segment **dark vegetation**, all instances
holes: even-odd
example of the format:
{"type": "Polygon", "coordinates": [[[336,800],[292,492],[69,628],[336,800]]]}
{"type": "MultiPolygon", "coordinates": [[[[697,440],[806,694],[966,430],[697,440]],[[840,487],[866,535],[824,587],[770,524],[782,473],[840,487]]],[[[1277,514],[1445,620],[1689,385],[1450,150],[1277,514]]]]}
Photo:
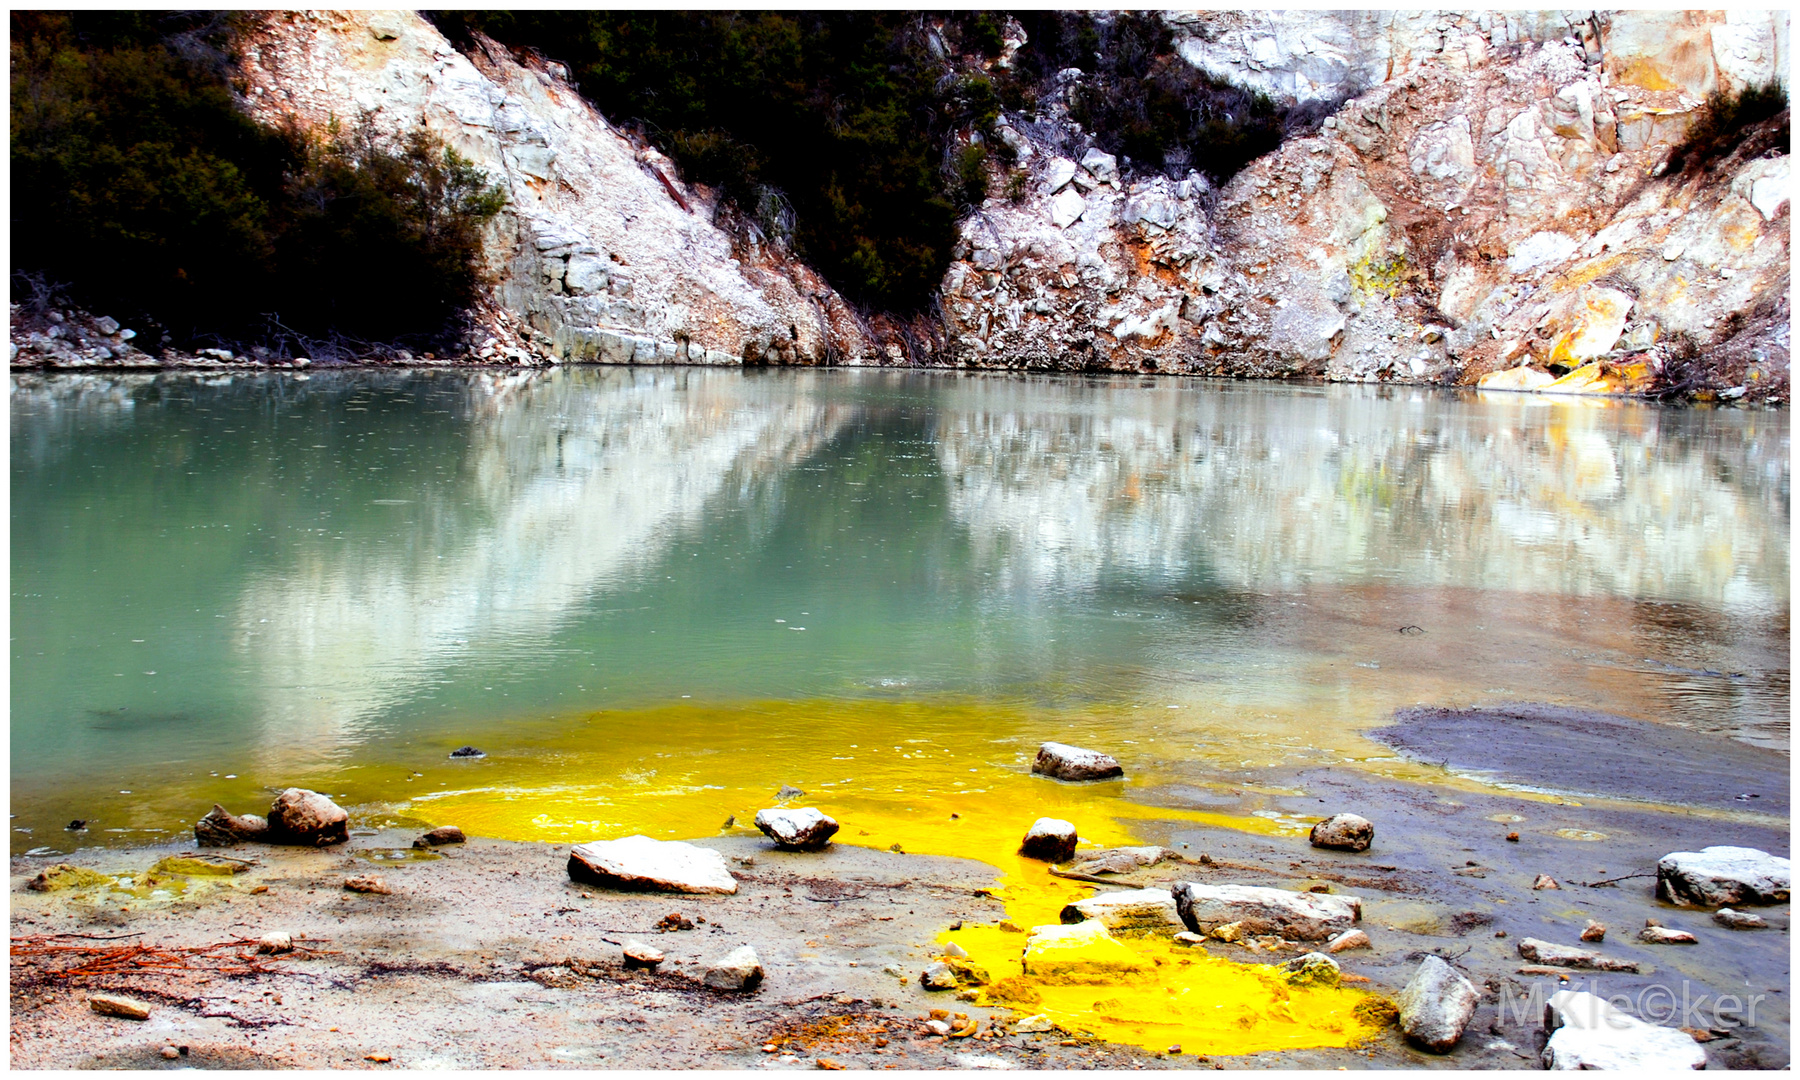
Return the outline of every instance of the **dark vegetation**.
{"type": "Polygon", "coordinates": [[[1737,93],[1719,89],[1712,93],[1681,144],[1671,152],[1666,171],[1671,174],[1699,171],[1744,149],[1752,156],[1789,153],[1788,93],[1777,83],[1746,87],[1737,93]]]}
{"type": "MultiPolygon", "coordinates": [[[[128,321],[161,325],[173,345],[256,344],[329,355],[335,344],[406,341],[423,346],[450,336],[478,286],[479,229],[501,207],[501,196],[479,172],[421,132],[397,145],[383,144],[354,122],[318,135],[261,127],[244,114],[232,95],[231,14],[180,12],[14,12],[11,18],[11,217],[15,299],[43,300],[47,282],[59,283],[71,301],[128,321]]],[[[154,334],[139,343],[155,350],[154,334]]]]}
{"type": "Polygon", "coordinates": [[[1128,174],[1199,171],[1220,182],[1277,145],[1289,125],[1320,120],[1329,109],[1293,115],[1267,98],[1211,79],[1181,60],[1161,19],[1152,13],[1105,17],[1053,11],[1015,13],[1028,38],[1007,71],[989,63],[1003,55],[1006,13],[637,11],[544,11],[432,13],[436,25],[466,50],[475,32],[566,64],[577,86],[606,116],[669,154],[688,181],[719,188],[729,209],[761,236],[788,243],[864,309],[908,313],[927,307],[949,262],[957,217],[994,193],[1019,201],[1029,183],[994,130],[1004,108],[1057,151],[1079,156],[1085,145],[1054,124],[1033,124],[1030,118],[1058,88],[1058,72],[1074,66],[1085,74],[1069,98],[1070,113],[1101,149],[1122,156],[1128,174]]]}

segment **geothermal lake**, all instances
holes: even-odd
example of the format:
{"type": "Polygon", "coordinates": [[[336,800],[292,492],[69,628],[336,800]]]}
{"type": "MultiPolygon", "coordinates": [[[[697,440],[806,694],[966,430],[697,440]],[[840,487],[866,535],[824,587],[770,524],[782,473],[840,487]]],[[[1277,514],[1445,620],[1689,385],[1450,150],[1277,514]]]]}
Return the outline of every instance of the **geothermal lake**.
{"type": "Polygon", "coordinates": [[[1788,752],[1790,416],[1784,411],[1673,409],[1623,402],[1371,387],[938,373],[581,368],[532,373],[359,371],[301,376],[14,376],[11,406],[12,852],[178,839],[213,802],[257,813],[288,784],[329,792],[364,823],[429,821],[515,839],[714,835],[791,783],[847,823],[841,841],[971,853],[1016,843],[1019,819],[1085,802],[1084,836],[1153,838],[1168,820],[1287,832],[1306,824],[1266,809],[1263,770],[1340,763],[1453,786],[1484,782],[1404,761],[1363,734],[1403,706],[1546,702],[1602,710],[1788,752]],[[1122,758],[1128,781],[1075,789],[1028,776],[1031,753],[1046,738],[1097,746],[1122,758]],[[464,743],[488,752],[472,762],[446,757],[464,743]]]}

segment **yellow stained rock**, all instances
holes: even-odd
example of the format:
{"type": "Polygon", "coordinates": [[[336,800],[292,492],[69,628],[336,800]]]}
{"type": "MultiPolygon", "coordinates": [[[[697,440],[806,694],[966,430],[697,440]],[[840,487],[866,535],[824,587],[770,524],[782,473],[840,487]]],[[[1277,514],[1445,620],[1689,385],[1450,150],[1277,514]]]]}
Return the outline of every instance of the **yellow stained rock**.
{"type": "Polygon", "coordinates": [[[1548,394],[1612,394],[1633,392],[1648,385],[1651,375],[1648,365],[1640,361],[1625,364],[1611,365],[1598,362],[1587,364],[1542,387],[1540,392],[1548,394]]]}
{"type": "Polygon", "coordinates": [[[1151,970],[1154,965],[1113,938],[1104,926],[1095,920],[1069,925],[1034,926],[1028,937],[1023,962],[1024,972],[1051,981],[1081,981],[1096,976],[1110,976],[1151,970]]]}
{"type": "Polygon", "coordinates": [[[1570,329],[1560,337],[1552,349],[1549,362],[1553,364],[1577,364],[1596,359],[1612,350],[1623,332],[1627,317],[1634,302],[1633,298],[1619,290],[1603,287],[1592,287],[1584,290],[1571,315],[1570,329]]]}

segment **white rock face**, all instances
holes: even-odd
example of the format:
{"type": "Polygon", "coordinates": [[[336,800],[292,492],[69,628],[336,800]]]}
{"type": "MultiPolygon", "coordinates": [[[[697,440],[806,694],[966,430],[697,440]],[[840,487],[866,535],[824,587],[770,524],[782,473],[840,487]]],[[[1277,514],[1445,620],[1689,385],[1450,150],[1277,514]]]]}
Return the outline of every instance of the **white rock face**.
{"type": "Polygon", "coordinates": [[[715,851],[676,841],[662,841],[639,835],[613,841],[597,841],[573,847],[567,869],[574,880],[626,891],[651,891],[702,894],[736,894],[738,881],[728,872],[724,857],[715,851]]]}
{"type": "Polygon", "coordinates": [[[758,812],[753,820],[756,827],[782,847],[799,850],[816,850],[825,846],[839,829],[839,823],[815,808],[807,807],[795,809],[765,809],[758,812]]]}
{"type": "Polygon", "coordinates": [[[1645,1074],[1678,1069],[1703,1069],[1707,1062],[1705,1050],[1684,1032],[1647,1023],[1619,1011],[1598,996],[1590,993],[1564,990],[1553,993],[1546,1004],[1544,1026],[1552,1033],[1542,1055],[1543,1067],[1554,1070],[1596,1069],[1645,1074]]]}
{"type": "Polygon", "coordinates": [[[1410,1041],[1433,1052],[1445,1053],[1459,1041],[1475,1011],[1480,995],[1473,985],[1438,956],[1427,956],[1395,1001],[1399,1009],[1401,1030],[1410,1041]]]}
{"type": "Polygon", "coordinates": [[[244,72],[251,110],[268,122],[293,118],[310,127],[368,112],[376,130],[390,138],[423,127],[487,172],[507,193],[507,207],[484,236],[488,269],[498,277],[492,300],[530,324],[513,348],[556,359],[643,363],[816,362],[834,347],[851,359],[875,359],[875,350],[840,297],[807,268],[770,250],[734,251],[731,240],[713,224],[708,196],[682,185],[671,162],[652,149],[635,147],[579,96],[557,67],[519,65],[503,47],[464,56],[413,11],[289,11],[271,13],[246,35],[244,72]]]}
{"type": "Polygon", "coordinates": [[[1360,921],[1361,899],[1345,895],[1301,893],[1257,886],[1180,883],[1172,889],[1181,918],[1189,929],[1204,934],[1216,927],[1235,923],[1247,935],[1276,935],[1290,940],[1323,941],[1360,921]]]}
{"type": "Polygon", "coordinates": [[[1173,935],[1186,929],[1177,911],[1173,895],[1165,889],[1143,889],[1102,893],[1076,901],[1063,909],[1062,918],[1065,924],[1093,919],[1114,933],[1147,933],[1173,935]]]}
{"type": "Polygon", "coordinates": [[[1657,865],[1657,894],[1660,899],[1681,906],[1711,907],[1783,903],[1789,901],[1791,874],[1789,860],[1755,849],[1714,845],[1699,852],[1675,852],[1663,857],[1657,865]]]}

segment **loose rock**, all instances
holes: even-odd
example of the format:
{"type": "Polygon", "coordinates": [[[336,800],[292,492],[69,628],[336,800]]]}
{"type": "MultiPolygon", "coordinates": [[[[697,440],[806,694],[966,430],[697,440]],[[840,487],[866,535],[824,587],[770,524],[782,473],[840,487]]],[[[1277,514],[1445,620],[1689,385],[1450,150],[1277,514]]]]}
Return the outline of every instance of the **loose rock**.
{"type": "Polygon", "coordinates": [[[1594,952],[1548,942],[1528,937],[1519,941],[1517,946],[1519,954],[1525,959],[1549,966],[1635,973],[1639,967],[1635,962],[1606,957],[1594,952]]]}
{"type": "Polygon", "coordinates": [[[921,974],[920,983],[928,991],[941,991],[955,989],[958,984],[955,973],[948,963],[940,962],[931,965],[921,974]]]}
{"type": "Polygon", "coordinates": [[[1055,1024],[1044,1014],[1037,1014],[1022,1018],[1011,1026],[1014,1033],[1033,1033],[1050,1032],[1056,1030],[1055,1024]]]}
{"type": "Polygon", "coordinates": [[[89,996],[88,1003],[93,1011],[102,1015],[138,1021],[147,1020],[151,1012],[151,1006],[127,997],[108,994],[94,994],[89,996]]]}
{"type": "Polygon", "coordinates": [[[449,757],[454,758],[482,758],[487,755],[481,750],[470,745],[465,745],[450,752],[449,757]]]}
{"type": "Polygon", "coordinates": [[[1082,781],[1105,779],[1123,776],[1123,769],[1114,757],[1107,754],[1054,742],[1046,742],[1040,746],[1031,772],[1063,780],[1082,781]]]}
{"type": "Polygon", "coordinates": [[[1552,1033],[1541,1055],[1544,1068],[1558,1070],[1595,1069],[1645,1074],[1677,1069],[1700,1069],[1706,1067],[1706,1053],[1691,1037],[1676,1029],[1650,1024],[1618,1011],[1600,997],[1591,993],[1562,990],[1551,995],[1546,1004],[1544,1027],[1552,1033]]]}
{"type": "Polygon", "coordinates": [[[1745,930],[1766,928],[1769,924],[1761,916],[1751,913],[1738,912],[1729,908],[1721,908],[1712,916],[1715,922],[1734,930],[1745,930]]]}
{"type": "Polygon", "coordinates": [[[1036,820],[1026,834],[1021,844],[1020,853],[1029,857],[1051,862],[1065,862],[1072,858],[1078,842],[1076,827],[1068,821],[1046,817],[1036,820]]]}
{"type": "Polygon", "coordinates": [[[1168,848],[1157,846],[1139,846],[1109,849],[1096,853],[1071,868],[1077,872],[1090,875],[1130,873],[1140,868],[1156,865],[1166,860],[1178,858],[1178,853],[1168,848]]]}
{"type": "Polygon", "coordinates": [[[1681,944],[1698,944],[1698,938],[1694,935],[1684,931],[1663,927],[1647,927],[1640,931],[1639,938],[1643,943],[1668,945],[1681,944]]]}
{"type": "Polygon", "coordinates": [[[1280,969],[1287,974],[1287,983],[1301,987],[1311,985],[1333,987],[1338,986],[1341,976],[1341,967],[1326,954],[1314,951],[1280,964],[1280,969]]]}
{"type": "Polygon", "coordinates": [[[466,837],[460,828],[453,826],[443,826],[433,830],[414,840],[413,848],[426,848],[454,844],[461,844],[466,842],[466,837]]]}
{"type": "Polygon", "coordinates": [[[763,809],[756,814],[753,824],[780,847],[793,850],[817,850],[823,848],[839,830],[839,823],[815,808],[806,807],[797,809],[763,809]]]}
{"type": "Polygon", "coordinates": [[[279,795],[271,806],[268,818],[268,834],[271,841],[278,843],[320,847],[348,841],[348,814],[326,796],[306,789],[288,788],[279,795]]]}
{"type": "Polygon", "coordinates": [[[1539,874],[1536,878],[1532,886],[1532,890],[1556,890],[1560,889],[1560,885],[1552,878],[1545,874],[1539,874]]]}
{"type": "Polygon", "coordinates": [[[1680,906],[1722,907],[1748,904],[1788,903],[1790,890],[1790,861],[1756,849],[1714,845],[1698,852],[1675,852],[1663,857],[1657,865],[1657,896],[1664,901],[1680,906]]]}
{"type": "Polygon", "coordinates": [[[1337,933],[1351,929],[1361,916],[1361,898],[1348,895],[1297,893],[1257,886],[1180,883],[1172,888],[1180,916],[1189,928],[1203,934],[1225,924],[1239,923],[1244,933],[1255,935],[1277,935],[1288,940],[1323,941],[1337,933]]]}
{"type": "Polygon", "coordinates": [[[776,800],[781,801],[804,797],[805,793],[803,790],[793,786],[784,784],[778,791],[776,795],[776,800]]]}
{"type": "Polygon", "coordinates": [[[752,947],[745,945],[735,949],[706,969],[702,981],[706,986],[716,989],[731,991],[749,991],[755,989],[764,978],[764,971],[756,952],[752,947]]]}
{"type": "Polygon", "coordinates": [[[1598,943],[1603,942],[1606,932],[1606,925],[1590,919],[1580,936],[1583,942],[1598,943]]]}
{"type": "Polygon", "coordinates": [[[1459,1041],[1473,1015],[1480,995],[1470,982],[1439,957],[1427,956],[1406,986],[1395,999],[1399,1012],[1401,1030],[1410,1041],[1423,1048],[1439,1053],[1447,1052],[1459,1041]]]}
{"type": "Polygon", "coordinates": [[[180,1052],[177,1047],[170,1045],[166,1045],[161,1050],[161,1056],[166,1059],[173,1060],[180,1058],[180,1052]]]}
{"type": "Polygon", "coordinates": [[[291,935],[284,932],[270,932],[259,939],[257,952],[267,954],[277,954],[292,951],[293,947],[291,935]]]}
{"type": "Polygon", "coordinates": [[[1171,893],[1163,889],[1143,889],[1098,894],[1067,905],[1061,912],[1061,920],[1065,925],[1095,919],[1113,933],[1173,934],[1186,930],[1171,893]]]}
{"type": "Polygon", "coordinates": [[[267,841],[270,823],[264,818],[257,815],[235,816],[219,805],[215,804],[210,812],[194,824],[195,842],[201,846],[230,846],[238,843],[267,841]]]}
{"type": "Polygon", "coordinates": [[[1330,939],[1327,945],[1327,952],[1333,954],[1351,949],[1372,949],[1372,943],[1366,932],[1360,929],[1354,929],[1337,934],[1330,939]]]}
{"type": "Polygon", "coordinates": [[[663,952],[634,939],[627,939],[623,947],[623,956],[624,966],[629,969],[655,969],[665,958],[663,952]]]}
{"type": "Polygon", "coordinates": [[[1313,847],[1356,852],[1366,851],[1370,847],[1374,834],[1374,826],[1366,819],[1352,813],[1338,813],[1315,824],[1310,832],[1310,842],[1313,847]]]}
{"type": "Polygon", "coordinates": [[[567,869],[572,880],[628,891],[653,891],[701,894],[736,894],[737,883],[719,852],[676,841],[662,841],[639,835],[613,841],[597,841],[572,848],[567,869]]]}
{"type": "Polygon", "coordinates": [[[376,875],[364,875],[346,879],[343,888],[349,891],[360,893],[385,895],[391,893],[391,889],[387,884],[384,879],[376,875]]]}

